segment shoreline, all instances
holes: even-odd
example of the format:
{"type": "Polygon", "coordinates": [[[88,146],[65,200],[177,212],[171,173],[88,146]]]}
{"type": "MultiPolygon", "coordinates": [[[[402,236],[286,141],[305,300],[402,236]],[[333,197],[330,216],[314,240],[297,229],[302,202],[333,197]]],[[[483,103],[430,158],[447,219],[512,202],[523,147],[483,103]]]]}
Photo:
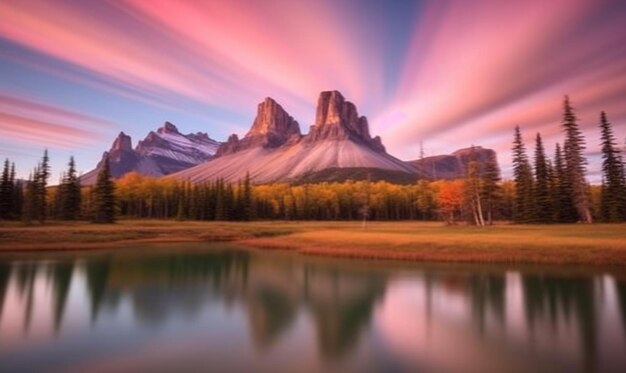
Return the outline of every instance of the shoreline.
{"type": "Polygon", "coordinates": [[[228,242],[251,249],[291,251],[297,254],[337,258],[423,262],[495,264],[531,264],[609,266],[619,267],[626,266],[626,224],[547,226],[510,225],[484,228],[466,227],[449,227],[433,223],[407,222],[372,222],[366,231],[361,228],[358,222],[251,222],[247,223],[124,221],[115,225],[105,226],[81,224],[17,227],[0,227],[0,254],[73,251],[118,250],[155,244],[206,243],[228,242]]]}

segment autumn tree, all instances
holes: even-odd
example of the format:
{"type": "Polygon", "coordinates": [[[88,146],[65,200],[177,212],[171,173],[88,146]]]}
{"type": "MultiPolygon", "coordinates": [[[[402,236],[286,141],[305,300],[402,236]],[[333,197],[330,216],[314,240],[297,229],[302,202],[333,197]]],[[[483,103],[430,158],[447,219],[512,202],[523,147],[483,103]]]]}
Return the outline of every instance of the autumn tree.
{"type": "Polygon", "coordinates": [[[569,96],[565,96],[564,103],[563,127],[565,134],[565,139],[563,149],[565,164],[565,176],[568,188],[571,188],[570,193],[577,211],[578,219],[586,224],[592,222],[588,192],[587,183],[585,179],[586,167],[586,160],[584,156],[585,145],[584,144],[584,137],[578,125],[576,116],[569,100],[569,96]]]}
{"type": "Polygon", "coordinates": [[[422,220],[429,220],[434,218],[434,212],[436,211],[437,205],[436,197],[431,184],[428,180],[424,179],[420,179],[417,183],[416,196],[417,197],[415,202],[418,210],[419,215],[422,220]]]}
{"type": "Polygon", "coordinates": [[[439,209],[439,212],[443,219],[448,224],[454,224],[456,219],[455,218],[462,207],[464,199],[464,195],[463,191],[464,187],[464,180],[453,180],[451,181],[443,181],[438,183],[437,197],[437,201],[439,209]]]}

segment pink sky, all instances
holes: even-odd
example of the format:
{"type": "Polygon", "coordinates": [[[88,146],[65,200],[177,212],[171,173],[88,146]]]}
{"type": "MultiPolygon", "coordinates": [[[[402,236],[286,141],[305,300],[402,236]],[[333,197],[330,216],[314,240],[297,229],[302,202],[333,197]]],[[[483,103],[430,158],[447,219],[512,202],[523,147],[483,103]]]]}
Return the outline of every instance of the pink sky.
{"type": "MultiPolygon", "coordinates": [[[[0,2],[0,67],[8,79],[0,79],[0,156],[7,156],[30,168],[46,146],[61,166],[70,152],[80,157],[79,167],[85,171],[92,167],[120,129],[134,136],[135,141],[166,120],[173,120],[185,132],[203,131],[222,141],[232,132],[244,134],[252,122],[256,103],[268,96],[274,97],[299,121],[305,133],[312,122],[318,92],[336,88],[357,105],[359,111],[370,118],[371,132],[381,136],[390,153],[402,159],[416,159],[423,140],[427,155],[446,153],[474,144],[495,148],[505,171],[508,167],[513,126],[519,124],[528,141],[541,131],[550,154],[555,143],[562,140],[559,125],[563,95],[570,94],[585,132],[590,153],[598,150],[599,137],[597,125],[600,110],[606,111],[622,144],[626,135],[626,42],[626,6],[620,1],[599,0],[509,1],[425,1],[421,2],[319,1],[207,1],[135,0],[106,2],[24,0],[0,2]]],[[[597,159],[591,158],[590,171],[598,170],[597,159]]]]}

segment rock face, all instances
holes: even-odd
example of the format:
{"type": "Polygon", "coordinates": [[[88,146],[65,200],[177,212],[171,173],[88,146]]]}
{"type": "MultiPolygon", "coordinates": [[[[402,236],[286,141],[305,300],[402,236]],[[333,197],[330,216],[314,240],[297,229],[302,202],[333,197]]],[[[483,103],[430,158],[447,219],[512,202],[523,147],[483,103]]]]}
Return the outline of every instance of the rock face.
{"type": "Polygon", "coordinates": [[[221,146],[216,155],[219,156],[231,154],[240,151],[257,147],[270,148],[277,148],[287,143],[293,143],[299,141],[301,137],[299,125],[276,101],[268,97],[258,105],[256,117],[251,128],[244,138],[240,140],[236,135],[231,135],[226,143],[221,146]]]}
{"type": "Polygon", "coordinates": [[[419,160],[409,161],[421,174],[430,179],[456,179],[465,177],[468,163],[474,159],[479,165],[479,170],[484,169],[484,165],[489,161],[495,161],[497,165],[497,157],[494,150],[477,146],[473,148],[464,148],[456,151],[450,155],[440,155],[424,158],[419,160]]]}
{"type": "Polygon", "coordinates": [[[132,141],[131,137],[127,135],[123,132],[120,132],[120,133],[112,145],[110,152],[131,152],[133,151],[132,146],[132,141]]]}
{"type": "Polygon", "coordinates": [[[359,116],[356,107],[352,102],[346,101],[342,94],[337,91],[325,91],[320,94],[317,107],[315,123],[311,128],[309,133],[306,137],[306,141],[311,142],[327,140],[350,140],[362,143],[384,154],[385,149],[381,141],[380,137],[371,138],[367,118],[364,116],[359,116]]]}
{"type": "Polygon", "coordinates": [[[93,185],[105,159],[109,159],[113,177],[118,178],[131,171],[152,176],[167,176],[179,180],[202,182],[220,179],[230,182],[242,181],[248,172],[254,183],[281,182],[309,182],[355,180],[364,179],[411,183],[419,178],[442,179],[464,178],[468,162],[475,158],[481,167],[489,160],[497,160],[494,150],[477,147],[458,150],[452,154],[430,157],[414,161],[404,162],[388,154],[379,136],[371,138],[367,117],[359,116],[356,106],[347,100],[337,90],[320,93],[314,123],[306,136],[301,134],[299,125],[274,99],[266,98],[258,106],[257,113],[250,129],[242,139],[233,133],[224,144],[213,140],[206,133],[182,134],[171,122],[165,122],[161,128],[151,132],[133,149],[130,137],[121,132],[96,168],[83,176],[81,180],[84,185],[93,185]]]}
{"type": "Polygon", "coordinates": [[[298,124],[281,106],[271,99],[266,99],[259,105],[257,115],[252,127],[242,140],[233,134],[219,149],[215,158],[203,164],[172,175],[175,179],[202,182],[220,178],[229,181],[242,180],[248,172],[254,182],[259,183],[284,181],[295,182],[308,176],[308,180],[318,180],[325,177],[334,178],[345,177],[344,173],[337,170],[358,170],[361,175],[368,175],[368,170],[382,170],[405,174],[413,178],[416,172],[413,166],[387,154],[379,137],[372,138],[369,132],[369,126],[366,118],[358,115],[355,105],[347,101],[337,90],[320,93],[316,115],[315,124],[311,126],[310,133],[302,137],[298,124]],[[324,174],[323,170],[334,170],[324,174]]]}
{"type": "Polygon", "coordinates": [[[139,142],[136,148],[132,148],[132,139],[121,131],[109,151],[104,153],[102,159],[94,169],[81,177],[82,185],[93,185],[96,180],[98,171],[103,167],[105,158],[109,160],[112,176],[117,179],[130,172],[134,171],[147,176],[164,176],[202,163],[212,158],[220,144],[220,143],[212,139],[205,133],[199,133],[184,135],[180,133],[175,125],[166,121],[163,126],[156,131],[151,131],[144,140],[139,142]]]}
{"type": "Polygon", "coordinates": [[[85,185],[94,184],[98,175],[96,170],[100,170],[104,165],[105,158],[109,160],[110,170],[112,175],[122,175],[131,171],[135,168],[139,160],[138,155],[133,150],[131,137],[122,132],[120,132],[108,152],[104,152],[101,160],[98,164],[95,170],[85,175],[85,177],[88,175],[93,174],[89,179],[81,180],[85,185]],[[84,182],[93,179],[91,183],[84,182]]]}

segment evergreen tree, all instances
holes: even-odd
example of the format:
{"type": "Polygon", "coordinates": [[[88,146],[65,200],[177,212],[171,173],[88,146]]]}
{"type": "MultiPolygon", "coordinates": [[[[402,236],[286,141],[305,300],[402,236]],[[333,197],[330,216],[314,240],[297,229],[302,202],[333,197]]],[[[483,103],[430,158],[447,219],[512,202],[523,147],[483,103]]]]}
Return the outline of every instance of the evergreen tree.
{"type": "Polygon", "coordinates": [[[114,193],[115,185],[111,179],[110,168],[108,159],[106,159],[102,168],[98,174],[96,183],[93,189],[92,203],[93,209],[93,222],[109,224],[115,222],[115,197],[114,193]]]}
{"type": "Polygon", "coordinates": [[[35,169],[29,176],[28,180],[26,184],[26,189],[24,198],[23,207],[22,217],[25,223],[29,223],[36,218],[36,214],[38,203],[38,193],[39,189],[37,185],[37,179],[34,175],[38,174],[39,172],[38,168],[35,169]]]}
{"type": "Polygon", "coordinates": [[[533,221],[533,201],[534,197],[533,192],[533,179],[531,167],[526,153],[526,149],[524,144],[519,126],[516,126],[514,131],[513,152],[513,166],[514,180],[516,193],[514,206],[513,217],[516,222],[527,223],[533,221]]]}
{"type": "Polygon", "coordinates": [[[611,125],[606,116],[605,112],[602,111],[600,119],[602,155],[603,160],[602,167],[603,182],[601,200],[601,216],[603,221],[614,222],[619,221],[624,218],[624,210],[626,207],[624,204],[624,192],[623,165],[621,160],[620,151],[617,146],[611,125]]]}
{"type": "Polygon", "coordinates": [[[588,191],[588,186],[585,179],[586,167],[586,161],[583,153],[585,148],[584,141],[584,137],[578,126],[577,118],[571,105],[568,96],[565,96],[564,105],[563,126],[565,134],[565,139],[563,149],[565,164],[565,175],[567,182],[571,188],[571,197],[577,210],[578,220],[587,223],[591,223],[592,221],[588,191]]]}
{"type": "Polygon", "coordinates": [[[483,174],[483,194],[486,207],[487,221],[489,225],[493,225],[493,212],[498,199],[498,196],[500,188],[499,183],[500,179],[500,172],[495,155],[493,157],[489,157],[486,161],[483,174]]]}
{"type": "Polygon", "coordinates": [[[253,201],[251,181],[249,172],[247,172],[245,177],[243,186],[242,203],[243,211],[241,219],[245,221],[251,220],[253,217],[253,201]]]}
{"type": "Polygon", "coordinates": [[[14,187],[13,188],[12,216],[15,219],[20,219],[22,214],[24,196],[23,198],[23,182],[16,179],[15,164],[12,162],[10,175],[10,179],[14,187]]]}
{"type": "Polygon", "coordinates": [[[47,185],[50,174],[50,170],[48,152],[46,148],[42,160],[34,177],[35,183],[37,189],[36,193],[37,195],[35,208],[37,217],[40,223],[44,223],[46,219],[47,207],[47,185]]]}
{"type": "Polygon", "coordinates": [[[223,182],[221,179],[216,180],[214,187],[215,191],[216,205],[215,220],[227,220],[227,211],[225,194],[223,182]]]}
{"type": "Polygon", "coordinates": [[[0,219],[10,219],[13,209],[13,183],[11,180],[10,162],[7,158],[4,163],[2,174],[0,181],[0,219]]]}
{"type": "Polygon", "coordinates": [[[566,173],[565,163],[560,144],[557,143],[555,150],[554,183],[555,187],[553,197],[553,204],[556,214],[555,220],[558,222],[575,222],[577,219],[577,212],[572,197],[572,188],[566,173]]]}
{"type": "Polygon", "coordinates": [[[549,174],[547,161],[541,135],[537,132],[535,151],[535,175],[534,198],[534,202],[535,206],[534,211],[534,218],[536,222],[543,223],[550,222],[552,219],[552,212],[549,174]]]}
{"type": "Polygon", "coordinates": [[[75,220],[79,218],[81,210],[81,187],[79,178],[78,178],[75,164],[74,157],[70,157],[70,160],[68,164],[68,171],[64,176],[61,184],[59,188],[60,199],[61,217],[64,220],[75,220]]]}

